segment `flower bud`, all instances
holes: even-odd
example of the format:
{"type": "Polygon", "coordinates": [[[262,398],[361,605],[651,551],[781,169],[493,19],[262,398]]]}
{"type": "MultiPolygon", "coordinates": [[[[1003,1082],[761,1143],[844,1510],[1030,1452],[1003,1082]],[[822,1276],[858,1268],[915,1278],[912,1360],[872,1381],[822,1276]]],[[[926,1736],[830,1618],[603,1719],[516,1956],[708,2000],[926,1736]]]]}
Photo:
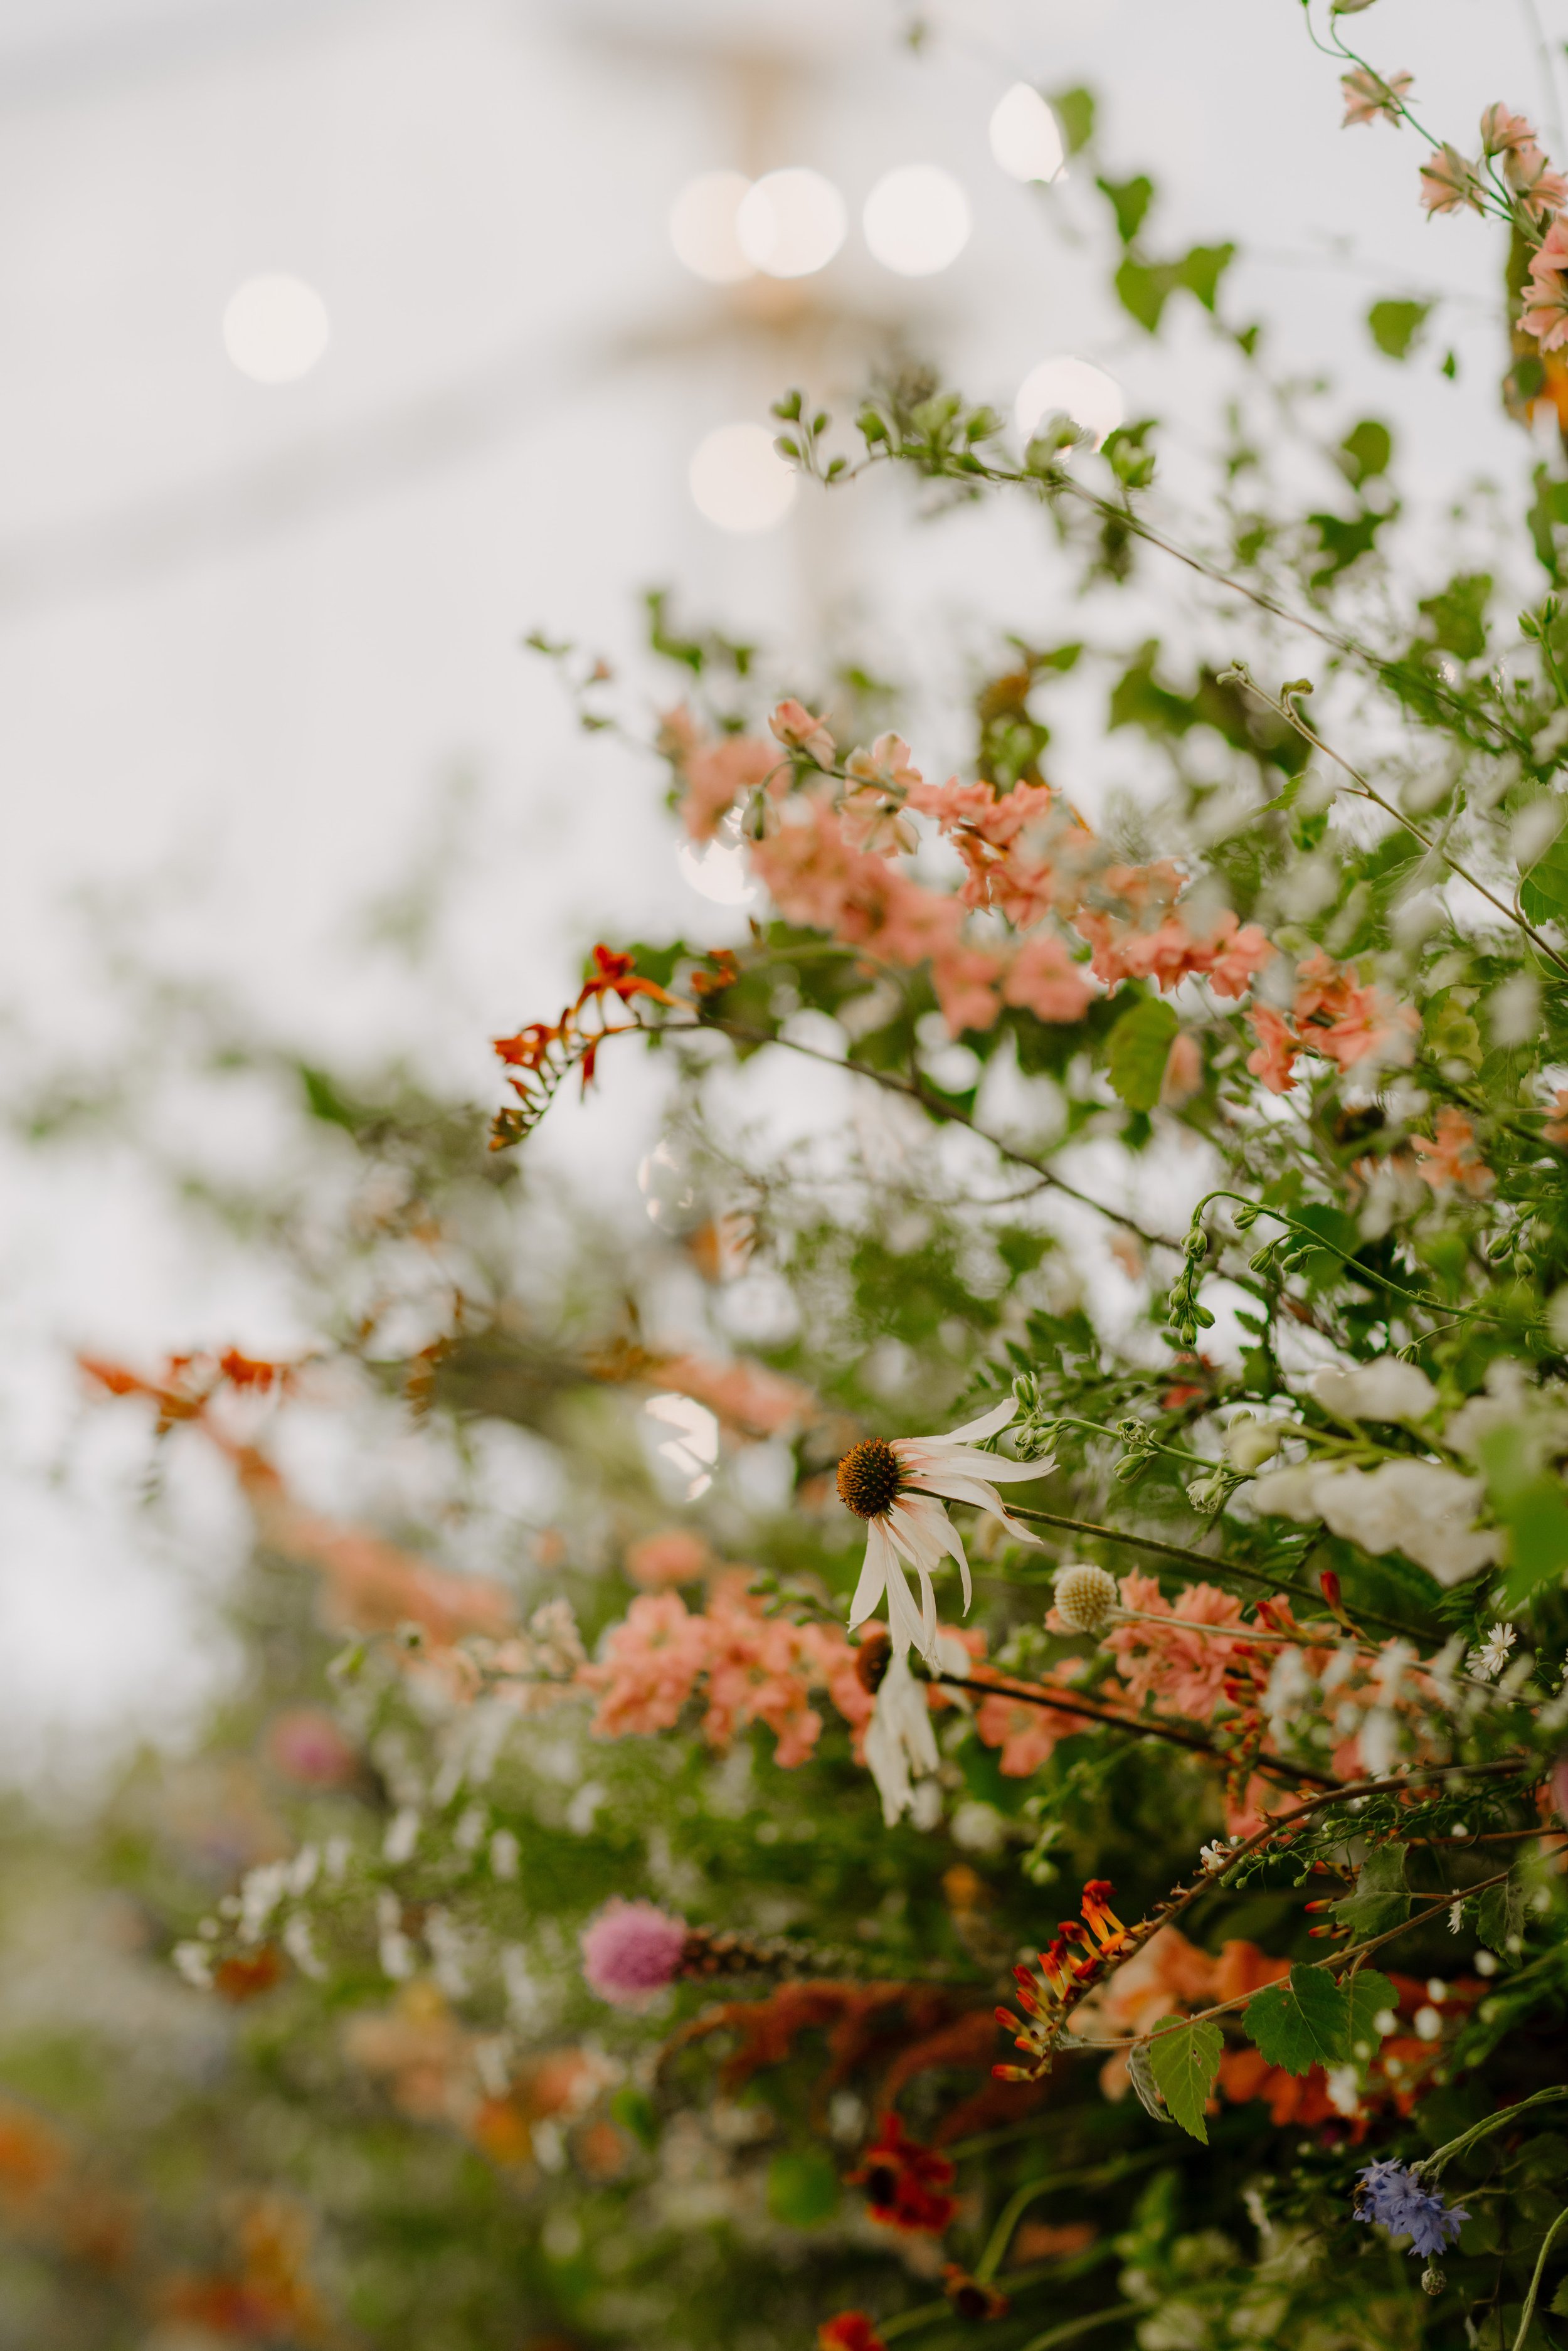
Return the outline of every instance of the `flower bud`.
{"type": "Polygon", "coordinates": [[[1261,1422],[1246,1416],[1231,1423],[1225,1434],[1225,1450],[1232,1468],[1241,1476],[1249,1477],[1277,1454],[1291,1424],[1277,1422],[1261,1422]]]}

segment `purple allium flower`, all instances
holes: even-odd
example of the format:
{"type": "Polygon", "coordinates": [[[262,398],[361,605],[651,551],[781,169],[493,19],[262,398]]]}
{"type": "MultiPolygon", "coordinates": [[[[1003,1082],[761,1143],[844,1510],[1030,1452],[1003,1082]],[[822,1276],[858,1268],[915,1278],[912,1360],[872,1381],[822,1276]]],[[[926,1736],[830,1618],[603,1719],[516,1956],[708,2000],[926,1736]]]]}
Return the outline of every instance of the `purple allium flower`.
{"type": "Polygon", "coordinates": [[[675,1978],[689,1931],[685,1921],[645,1900],[630,1902],[618,1897],[612,1899],[580,1934],[584,1980],[603,1999],[618,2006],[636,2007],[675,1978]]]}
{"type": "Polygon", "coordinates": [[[1469,2217],[1465,2208],[1448,2208],[1439,2192],[1425,2189],[1417,2174],[1395,2159],[1383,2159],[1364,2168],[1359,2172],[1354,2219],[1385,2226],[1394,2234],[1408,2234],[1412,2240],[1410,2252],[1429,2260],[1458,2239],[1461,2222],[1469,2217]]]}

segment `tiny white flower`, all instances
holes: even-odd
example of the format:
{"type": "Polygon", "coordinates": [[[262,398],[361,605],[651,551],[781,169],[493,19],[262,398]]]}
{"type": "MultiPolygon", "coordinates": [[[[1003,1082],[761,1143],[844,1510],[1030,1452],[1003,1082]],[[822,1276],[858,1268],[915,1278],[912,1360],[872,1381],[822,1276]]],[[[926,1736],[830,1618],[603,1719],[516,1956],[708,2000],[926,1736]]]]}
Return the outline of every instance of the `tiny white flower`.
{"type": "Polygon", "coordinates": [[[285,1950],[301,1972],[310,1979],[319,1980],[326,1978],[328,1970],[315,1949],[310,1917],[305,1912],[296,1912],[288,1919],[283,1930],[282,1940],[285,1950]]]}
{"type": "Polygon", "coordinates": [[[1234,1848],[1240,1840],[1233,1834],[1228,1844],[1217,1839],[1200,1848],[1200,1859],[1206,1873],[1218,1873],[1228,1865],[1234,1848]]]}
{"type": "Polygon", "coordinates": [[[1338,2114],[1348,2118],[1355,2116],[1360,2107],[1360,2085],[1355,2065],[1347,2064],[1326,2068],[1325,2086],[1331,2104],[1338,2114]]]}
{"type": "Polygon", "coordinates": [[[1011,1423],[1019,1407],[1011,1396],[976,1420],[945,1435],[900,1439],[863,1438],[838,1465],[838,1492],[847,1507],[868,1523],[867,1551],[847,1620],[852,1628],[873,1615],[885,1594],[891,1641],[900,1656],[913,1646],[933,1660],[937,1638],[936,1604],[931,1573],[949,1555],[959,1564],[966,1611],[971,1600],[969,1570],[962,1541],[942,1506],[942,1500],[966,1502],[988,1511],[1019,1540],[1033,1543],[1039,1539],[1007,1513],[996,1489],[999,1483],[1039,1478],[1051,1464],[1011,1460],[980,1450],[981,1443],[1011,1423]],[[907,1563],[919,1578],[921,1605],[916,1606],[904,1573],[907,1563]]]}
{"type": "Polygon", "coordinates": [[[383,1889],[377,1896],[377,1916],[380,1962],[384,1974],[393,1981],[406,1980],[414,1971],[415,1955],[411,1942],[401,1928],[402,1909],[396,1896],[383,1889]]]}
{"type": "Polygon", "coordinates": [[[1503,1670],[1518,1637],[1516,1626],[1500,1622],[1493,1625],[1485,1642],[1471,1652],[1468,1663],[1469,1672],[1478,1678],[1493,1681],[1503,1670]]]}
{"type": "Polygon", "coordinates": [[[171,1956],[174,1966],[184,1980],[194,1988],[205,1991],[213,1988],[213,1976],[210,1952],[198,1941],[182,1941],[174,1946],[171,1956]]]}
{"type": "Polygon", "coordinates": [[[419,1810],[412,1806],[402,1806],[395,1813],[385,1832],[382,1847],[382,1857],[391,1864],[398,1866],[411,1859],[418,1842],[422,1823],[419,1810]]]}

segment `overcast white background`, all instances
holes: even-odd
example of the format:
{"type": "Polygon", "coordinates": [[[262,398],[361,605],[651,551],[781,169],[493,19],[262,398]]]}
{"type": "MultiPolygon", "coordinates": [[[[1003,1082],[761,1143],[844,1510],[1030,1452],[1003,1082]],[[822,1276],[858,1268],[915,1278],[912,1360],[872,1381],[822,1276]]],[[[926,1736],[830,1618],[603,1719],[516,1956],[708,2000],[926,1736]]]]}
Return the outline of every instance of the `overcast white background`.
{"type": "MultiPolygon", "coordinates": [[[[1011,80],[1096,88],[1110,164],[1160,181],[1154,246],[1237,237],[1229,315],[1265,319],[1280,360],[1341,379],[1345,419],[1400,401],[1423,484],[1518,474],[1532,453],[1497,410],[1496,232],[1476,222],[1427,224],[1415,203],[1417,149],[1384,129],[1341,133],[1334,69],[1309,48],[1295,0],[946,0],[915,58],[886,0],[0,0],[0,1004],[25,1032],[10,1082],[36,1068],[38,1039],[75,1053],[117,1018],[78,902],[85,889],[117,909],[152,962],[236,991],[272,1033],[350,1058],[408,1046],[455,1085],[488,1091],[487,1036],[558,1003],[590,938],[674,927],[717,940],[735,920],[686,886],[652,768],[575,731],[548,673],[518,643],[537,624],[634,660],[639,590],[666,581],[688,614],[766,636],[799,664],[847,639],[913,669],[952,623],[1069,633],[1071,611],[1036,522],[987,515],[922,531],[899,485],[801,501],[775,532],[731,538],[697,515],[685,485],[692,447],[810,371],[849,385],[889,328],[1000,405],[1039,360],[1076,351],[1118,377],[1131,409],[1199,422],[1214,363],[1194,319],[1155,346],[1105,304],[1092,255],[1064,244],[1051,215],[1090,218],[1088,190],[1025,190],[991,162],[986,123],[1011,80]],[[843,189],[852,228],[791,327],[683,272],[664,231],[670,200],[695,171],[810,163],[843,189]],[[423,856],[456,775],[469,778],[470,859],[434,983],[421,994],[361,946],[360,911],[423,856]],[[854,224],[879,174],[911,161],[941,163],[968,190],[975,235],[951,269],[915,283],[877,266],[854,224]],[[246,277],[281,268],[316,287],[331,320],[323,360],[297,384],[248,382],[225,355],[224,307],[246,277]],[[1369,299],[1457,287],[1434,340],[1459,352],[1458,381],[1381,361],[1360,324],[1369,299]]],[[[276,1343],[277,1309],[235,1262],[164,1216],[124,1164],[0,1154],[0,1308],[9,1327],[0,1398],[0,1763],[30,1771],[126,1726],[174,1724],[211,1668],[180,1573],[126,1505],[109,1438],[49,1482],[73,1411],[68,1350],[94,1343],[145,1358],[204,1341],[276,1343]]],[[[1413,68],[1427,120],[1463,144],[1490,98],[1552,120],[1531,9],[1512,0],[1382,0],[1346,23],[1383,67],[1413,68]]],[[[614,1113],[559,1113],[548,1149],[631,1213],[652,1092],[630,1074],[614,1113]]],[[[1536,0],[1541,31],[1562,53],[1568,7],[1536,0]]],[[[236,1536],[211,1495],[214,1560],[236,1536]]]]}

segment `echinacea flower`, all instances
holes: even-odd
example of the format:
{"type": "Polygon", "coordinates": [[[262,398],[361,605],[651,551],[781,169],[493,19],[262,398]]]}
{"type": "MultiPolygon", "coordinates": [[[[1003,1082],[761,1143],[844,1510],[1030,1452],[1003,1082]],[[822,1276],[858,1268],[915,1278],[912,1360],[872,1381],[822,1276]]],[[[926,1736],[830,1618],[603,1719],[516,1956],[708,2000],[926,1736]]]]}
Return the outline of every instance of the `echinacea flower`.
{"type": "Polygon", "coordinates": [[[580,1938],[584,1978],[591,1989],[614,2006],[638,2008],[675,1979],[690,1933],[685,1922],[645,1900],[612,1898],[582,1932],[580,1938]]]}
{"type": "Polygon", "coordinates": [[[981,1442],[1010,1424],[1019,1409],[1010,1397],[983,1416],[946,1435],[890,1440],[864,1438],[844,1456],[838,1468],[838,1492],[848,1508],[868,1523],[865,1562],[848,1614],[852,1628],[873,1615],[885,1593],[889,1632],[897,1655],[915,1646],[928,1660],[935,1660],[938,1635],[933,1572],[947,1555],[959,1565],[966,1611],[972,1596],[969,1572],[963,1543],[938,1499],[971,1504],[992,1514],[1017,1538],[1032,1543],[1037,1538],[1008,1514],[996,1489],[998,1483],[1040,1477],[1047,1464],[1009,1460],[981,1450],[981,1442]],[[922,1605],[917,1610],[906,1579],[905,1562],[919,1575],[922,1605]]]}

